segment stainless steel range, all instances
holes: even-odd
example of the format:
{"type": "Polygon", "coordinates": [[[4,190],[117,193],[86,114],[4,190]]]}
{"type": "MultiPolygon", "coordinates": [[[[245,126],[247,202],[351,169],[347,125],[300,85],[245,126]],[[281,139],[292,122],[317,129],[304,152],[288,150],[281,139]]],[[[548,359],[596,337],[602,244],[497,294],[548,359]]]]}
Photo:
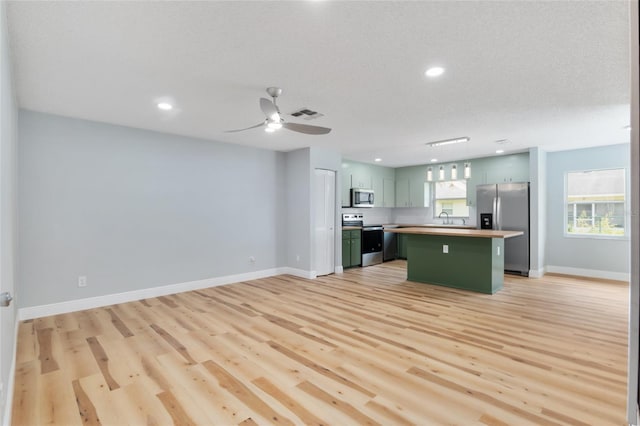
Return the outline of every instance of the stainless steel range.
{"type": "Polygon", "coordinates": [[[360,213],[344,213],[342,216],[342,226],[362,226],[361,250],[362,256],[362,266],[368,266],[381,263],[383,262],[383,225],[364,225],[363,215],[360,213]]]}

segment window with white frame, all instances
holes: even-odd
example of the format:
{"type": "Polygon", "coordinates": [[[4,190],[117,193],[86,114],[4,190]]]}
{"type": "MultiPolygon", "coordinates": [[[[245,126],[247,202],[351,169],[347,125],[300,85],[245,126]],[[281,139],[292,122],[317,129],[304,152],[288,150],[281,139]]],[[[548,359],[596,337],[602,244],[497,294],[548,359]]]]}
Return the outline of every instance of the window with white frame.
{"type": "Polygon", "coordinates": [[[607,169],[605,170],[592,170],[573,172],[568,172],[566,176],[566,235],[606,236],[612,237],[625,235],[625,169],[607,169]]]}
{"type": "Polygon", "coordinates": [[[435,202],[434,217],[439,217],[443,212],[449,217],[469,217],[469,208],[467,204],[467,180],[451,180],[449,181],[442,181],[434,182],[435,202]]]}

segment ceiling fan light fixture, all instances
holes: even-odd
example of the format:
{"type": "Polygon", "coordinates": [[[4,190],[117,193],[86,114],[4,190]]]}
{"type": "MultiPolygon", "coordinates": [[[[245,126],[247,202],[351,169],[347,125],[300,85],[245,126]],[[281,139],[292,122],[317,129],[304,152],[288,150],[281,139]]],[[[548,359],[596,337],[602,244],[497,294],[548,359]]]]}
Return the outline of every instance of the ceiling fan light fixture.
{"type": "Polygon", "coordinates": [[[460,138],[456,138],[443,140],[431,142],[426,143],[427,146],[431,146],[434,147],[448,145],[460,143],[464,143],[470,141],[470,137],[458,137],[460,138]]]}
{"type": "Polygon", "coordinates": [[[265,131],[272,132],[277,129],[284,128],[291,131],[309,135],[324,135],[331,132],[331,128],[299,123],[287,122],[281,118],[280,112],[276,104],[276,98],[282,93],[282,89],[275,87],[268,87],[267,92],[274,100],[270,100],[263,97],[259,98],[259,106],[265,116],[265,120],[258,124],[246,128],[230,130],[225,131],[225,133],[233,133],[252,129],[260,127],[264,127],[265,131]]]}
{"type": "Polygon", "coordinates": [[[265,127],[265,132],[270,133],[276,132],[275,131],[275,129],[271,127],[265,127]]]}

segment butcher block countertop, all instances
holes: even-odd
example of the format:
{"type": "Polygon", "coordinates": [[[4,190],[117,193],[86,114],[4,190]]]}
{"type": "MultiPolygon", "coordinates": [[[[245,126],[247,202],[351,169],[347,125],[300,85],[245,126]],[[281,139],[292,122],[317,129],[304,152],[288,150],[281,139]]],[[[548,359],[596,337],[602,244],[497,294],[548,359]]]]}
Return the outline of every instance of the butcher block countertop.
{"type": "Polygon", "coordinates": [[[493,230],[471,229],[446,228],[438,227],[404,227],[402,228],[393,228],[385,229],[386,232],[390,232],[404,234],[429,235],[468,237],[491,238],[509,238],[523,235],[523,231],[507,231],[493,230]]]}
{"type": "Polygon", "coordinates": [[[403,228],[415,227],[436,228],[459,229],[476,229],[476,227],[471,225],[453,224],[444,224],[430,223],[428,224],[396,224],[384,225],[385,229],[390,228],[402,227],[403,228]]]}

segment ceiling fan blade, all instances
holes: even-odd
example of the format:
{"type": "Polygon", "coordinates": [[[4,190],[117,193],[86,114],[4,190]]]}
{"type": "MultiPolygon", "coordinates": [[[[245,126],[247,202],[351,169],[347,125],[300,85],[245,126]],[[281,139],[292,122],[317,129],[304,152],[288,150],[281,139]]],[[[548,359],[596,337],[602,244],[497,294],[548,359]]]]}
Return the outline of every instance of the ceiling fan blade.
{"type": "Polygon", "coordinates": [[[288,129],[294,131],[306,134],[317,135],[328,134],[332,129],[324,127],[303,124],[295,123],[290,123],[286,122],[282,123],[283,127],[288,129]]]}
{"type": "Polygon", "coordinates": [[[280,122],[280,115],[277,108],[273,102],[265,98],[260,98],[260,107],[261,109],[268,119],[274,122],[280,122]]]}
{"type": "Polygon", "coordinates": [[[241,129],[229,130],[225,131],[225,133],[230,133],[243,131],[259,127],[264,126],[265,123],[263,122],[260,123],[246,128],[241,129]]]}

